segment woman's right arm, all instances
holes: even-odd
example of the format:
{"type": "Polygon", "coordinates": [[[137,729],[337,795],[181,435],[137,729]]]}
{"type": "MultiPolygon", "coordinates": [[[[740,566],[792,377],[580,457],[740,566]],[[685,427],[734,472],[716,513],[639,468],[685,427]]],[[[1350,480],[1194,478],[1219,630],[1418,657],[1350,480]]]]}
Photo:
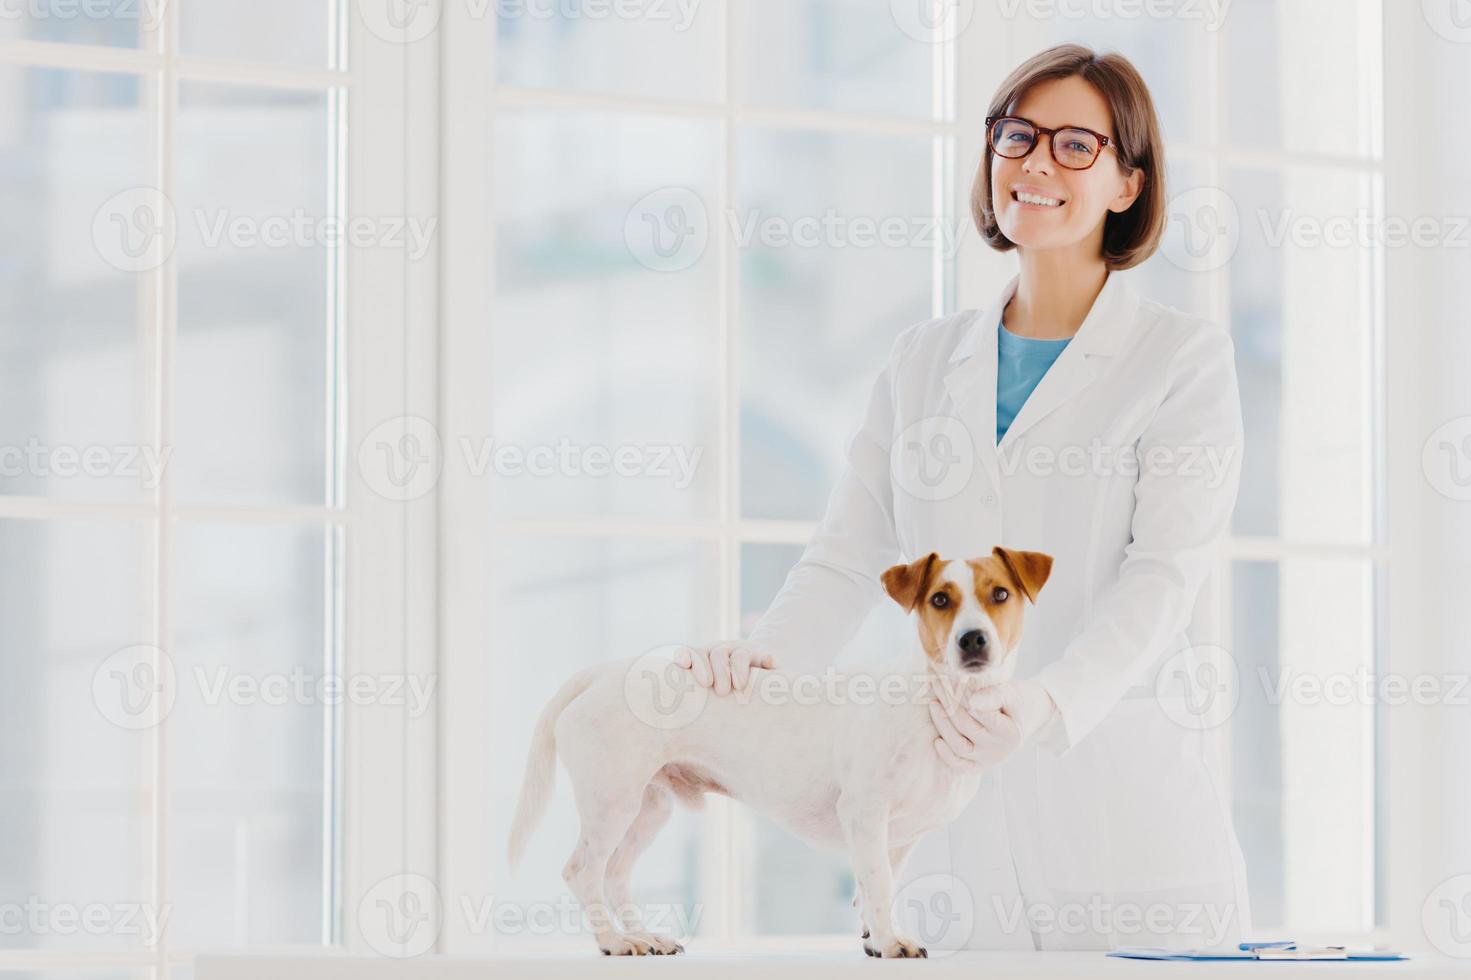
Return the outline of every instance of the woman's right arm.
{"type": "Polygon", "coordinates": [[[815,673],[827,666],[858,629],[874,604],[886,597],[878,579],[883,571],[901,561],[894,519],[890,455],[895,420],[894,377],[916,325],[900,334],[872,388],[862,424],[849,443],[844,467],[827,502],[824,515],[799,561],[790,571],[779,593],[747,639],[687,650],[676,661],[694,670],[697,681],[721,693],[744,688],[751,667],[781,667],[799,673],[815,673]]]}

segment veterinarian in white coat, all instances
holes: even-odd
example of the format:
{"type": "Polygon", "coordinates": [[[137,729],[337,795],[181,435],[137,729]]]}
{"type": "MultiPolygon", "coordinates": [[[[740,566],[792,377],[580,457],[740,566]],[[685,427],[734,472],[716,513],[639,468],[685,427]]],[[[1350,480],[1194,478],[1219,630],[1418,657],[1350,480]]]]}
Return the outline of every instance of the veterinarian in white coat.
{"type": "Polygon", "coordinates": [[[1225,728],[1196,725],[1182,680],[1197,676],[1197,645],[1221,641],[1200,629],[1196,600],[1219,561],[1239,485],[1242,427],[1232,342],[1223,329],[1140,298],[1122,272],[1155,250],[1164,222],[1163,162],[1155,113],[1144,83],[1126,60],[1067,45],[1038,54],[1004,81],[991,106],[987,148],[971,199],[978,228],[996,248],[1017,248],[1021,270],[988,307],[914,325],[900,334],[882,370],[817,533],[749,641],[694,652],[695,674],[723,691],[744,684],[752,664],[820,672],[884,595],[877,578],[888,567],[935,551],[945,558],[984,556],[997,544],[1052,554],[1052,575],[1025,624],[1016,677],[1003,691],[1005,709],[937,717],[937,749],[951,764],[988,770],[974,803],[951,826],[922,840],[896,879],[900,925],[932,948],[1104,949],[1119,945],[1198,946],[1236,943],[1250,926],[1244,872],[1217,750],[1225,728]],[[997,445],[998,337],[1002,328],[1019,337],[1070,339],[1032,389],[997,445]]]}

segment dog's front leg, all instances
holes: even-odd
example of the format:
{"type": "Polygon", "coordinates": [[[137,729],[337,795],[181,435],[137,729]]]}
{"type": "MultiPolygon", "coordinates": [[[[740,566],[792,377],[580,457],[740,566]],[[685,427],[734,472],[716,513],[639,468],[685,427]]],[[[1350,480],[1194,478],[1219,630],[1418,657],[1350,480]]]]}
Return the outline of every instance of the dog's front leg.
{"type": "Polygon", "coordinates": [[[897,935],[892,912],[893,878],[888,841],[888,808],[886,804],[860,800],[840,799],[838,809],[863,906],[863,916],[870,933],[864,944],[865,952],[873,956],[889,958],[926,957],[928,952],[914,940],[897,935]]]}
{"type": "MultiPolygon", "coordinates": [[[[893,879],[895,884],[902,876],[902,872],[905,868],[905,861],[917,843],[912,841],[888,850],[888,867],[893,868],[893,879]]],[[[863,916],[863,889],[855,886],[853,890],[853,908],[858,909],[859,918],[863,916]]],[[[868,923],[866,919],[862,921],[863,931],[863,939],[868,939],[868,923]]],[[[900,887],[900,893],[904,887],[900,887]]]]}
{"type": "MultiPolygon", "coordinates": [[[[902,872],[905,861],[915,845],[917,841],[912,841],[890,849],[890,863],[893,881],[897,883],[902,879],[902,872]]],[[[855,887],[855,893],[852,904],[862,917],[863,911],[861,889],[855,887]]],[[[862,938],[868,940],[870,933],[866,918],[863,922],[862,938]]],[[[902,885],[899,890],[902,891],[902,885]]]]}

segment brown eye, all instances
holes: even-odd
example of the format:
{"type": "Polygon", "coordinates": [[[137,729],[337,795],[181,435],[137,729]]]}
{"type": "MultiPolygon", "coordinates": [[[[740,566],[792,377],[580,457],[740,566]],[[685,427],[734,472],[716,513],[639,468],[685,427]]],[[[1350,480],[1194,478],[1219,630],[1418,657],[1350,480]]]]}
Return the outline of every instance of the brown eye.
{"type": "Polygon", "coordinates": [[[939,609],[945,608],[949,603],[949,599],[947,594],[943,592],[937,592],[931,598],[930,602],[933,607],[939,609]]]}
{"type": "Polygon", "coordinates": [[[993,590],[992,597],[993,601],[998,603],[1005,602],[1009,597],[1009,592],[1004,588],[998,587],[993,590]]]}

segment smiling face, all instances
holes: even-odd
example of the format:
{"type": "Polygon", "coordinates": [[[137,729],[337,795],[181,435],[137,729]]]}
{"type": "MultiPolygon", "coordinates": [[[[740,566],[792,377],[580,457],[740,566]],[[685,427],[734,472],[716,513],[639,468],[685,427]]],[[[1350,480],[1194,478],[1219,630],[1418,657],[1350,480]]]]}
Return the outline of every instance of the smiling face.
{"type": "Polygon", "coordinates": [[[978,559],[946,561],[933,554],[906,565],[893,566],[881,578],[888,593],[902,606],[916,613],[920,642],[929,661],[938,668],[974,674],[983,685],[1009,680],[1015,669],[1014,652],[1021,636],[1024,602],[1034,600],[1050,574],[1052,558],[1044,553],[997,548],[990,556],[978,559]]]}
{"type": "MultiPolygon", "coordinates": [[[[1095,163],[1086,170],[1068,170],[1055,161],[1050,135],[1039,134],[1030,155],[1017,160],[990,153],[992,203],[1001,233],[1020,248],[1043,250],[1083,246],[1092,255],[1101,254],[1105,219],[1110,212],[1126,212],[1138,196],[1143,185],[1143,172],[1137,169],[1125,176],[1114,145],[1102,148],[1095,163]]],[[[1076,75],[1042,82],[1029,89],[1008,112],[1047,129],[1076,126],[1116,139],[1112,116],[1104,96],[1086,80],[1076,75]]]]}

